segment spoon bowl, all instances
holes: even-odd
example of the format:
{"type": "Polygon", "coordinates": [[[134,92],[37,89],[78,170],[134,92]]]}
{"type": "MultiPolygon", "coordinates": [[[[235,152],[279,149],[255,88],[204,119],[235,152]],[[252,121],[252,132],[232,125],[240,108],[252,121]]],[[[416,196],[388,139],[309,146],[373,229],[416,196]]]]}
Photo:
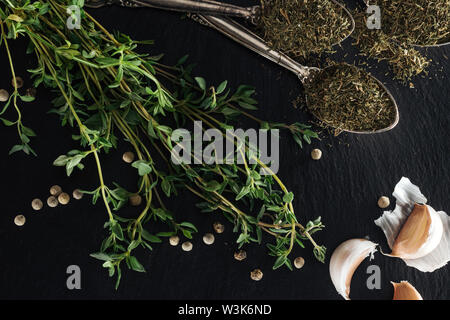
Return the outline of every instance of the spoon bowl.
{"type": "MultiPolygon", "coordinates": [[[[398,105],[390,91],[387,88],[381,81],[368,72],[361,70],[366,75],[371,79],[375,81],[385,94],[386,93],[390,101],[390,107],[392,110],[394,115],[392,121],[386,127],[374,130],[353,130],[342,128],[335,128],[337,133],[337,134],[342,131],[359,134],[366,134],[379,133],[386,132],[392,129],[398,124],[399,120],[399,116],[398,105]]],[[[334,67],[335,66],[329,66],[322,69],[318,68],[309,68],[310,72],[308,76],[304,77],[300,76],[299,77],[303,85],[307,85],[308,82],[312,82],[321,72],[325,71],[334,67]]],[[[320,118],[318,115],[311,112],[316,118],[325,123],[326,123],[325,119],[320,118]]],[[[308,94],[306,91],[306,99],[305,99],[307,107],[309,106],[308,94]]]]}
{"type": "MultiPolygon", "coordinates": [[[[263,40],[241,25],[230,19],[214,17],[213,16],[195,15],[195,19],[201,23],[213,28],[258,54],[274,62],[296,74],[300,81],[304,84],[313,80],[321,72],[332,66],[321,69],[316,67],[304,66],[298,63],[286,55],[270,48],[263,40]]],[[[350,133],[365,134],[379,133],[388,131],[394,128],[399,123],[399,114],[397,104],[393,96],[385,85],[371,74],[364,71],[371,79],[375,80],[383,92],[387,94],[391,102],[391,108],[393,108],[394,118],[390,124],[383,128],[372,130],[350,130],[343,128],[334,128],[340,130],[345,131],[350,133]]],[[[322,121],[324,120],[313,114],[317,118],[322,121]]],[[[308,98],[306,102],[308,103],[308,98]]]]}

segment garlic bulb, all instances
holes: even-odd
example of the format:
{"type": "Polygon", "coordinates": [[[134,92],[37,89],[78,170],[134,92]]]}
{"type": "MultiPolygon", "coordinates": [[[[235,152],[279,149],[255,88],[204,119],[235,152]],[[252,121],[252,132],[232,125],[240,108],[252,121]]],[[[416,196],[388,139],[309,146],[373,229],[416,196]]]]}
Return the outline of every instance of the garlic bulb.
{"type": "Polygon", "coordinates": [[[377,244],[365,239],[351,239],[344,242],[337,247],[331,256],[329,269],[331,278],[334,285],[339,294],[344,297],[344,299],[349,300],[351,279],[355,271],[361,263],[366,257],[375,253],[377,244]]]}
{"type": "Polygon", "coordinates": [[[394,293],[393,300],[423,300],[423,299],[419,292],[407,281],[402,281],[399,283],[391,282],[394,288],[394,293]]]}
{"type": "Polygon", "coordinates": [[[396,198],[396,208],[392,211],[385,211],[383,215],[375,221],[375,224],[381,228],[385,234],[389,246],[392,250],[391,256],[398,257],[404,260],[407,265],[414,267],[424,272],[431,272],[447,264],[450,259],[450,217],[444,212],[437,212],[430,206],[425,204],[427,200],[420,191],[418,187],[411,183],[408,178],[403,177],[396,186],[392,195],[396,198]]]}

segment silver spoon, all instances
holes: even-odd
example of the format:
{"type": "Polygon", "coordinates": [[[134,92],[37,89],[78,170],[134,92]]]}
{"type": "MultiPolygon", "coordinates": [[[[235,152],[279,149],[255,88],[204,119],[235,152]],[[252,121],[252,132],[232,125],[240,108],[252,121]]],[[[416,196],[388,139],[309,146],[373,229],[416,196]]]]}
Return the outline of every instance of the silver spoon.
{"type": "MultiPolygon", "coordinates": [[[[315,67],[304,66],[298,63],[285,54],[272,49],[259,37],[241,25],[229,19],[197,14],[192,16],[196,21],[213,28],[230,38],[253,51],[287,69],[297,75],[297,76],[303,84],[313,80],[315,75],[322,71],[332,66],[322,69],[315,67]]],[[[367,73],[370,77],[376,81],[388,96],[392,103],[395,114],[393,121],[387,127],[371,131],[358,131],[336,128],[342,131],[353,133],[364,134],[379,133],[388,131],[395,127],[399,121],[399,115],[397,103],[390,92],[383,83],[369,73],[367,73]]],[[[318,120],[323,120],[314,115],[318,120]]]]}
{"type": "MultiPolygon", "coordinates": [[[[242,7],[210,0],[87,0],[85,6],[93,8],[99,8],[106,5],[115,4],[128,7],[149,7],[167,10],[183,12],[188,12],[201,14],[214,15],[243,18],[255,25],[257,25],[261,17],[262,11],[261,6],[257,5],[249,7],[242,7]]],[[[340,7],[341,7],[351,22],[351,28],[349,33],[343,38],[332,45],[336,45],[348,38],[353,32],[355,28],[355,22],[353,17],[346,7],[336,0],[329,0],[340,7]]]]}
{"type": "MultiPolygon", "coordinates": [[[[313,79],[314,75],[318,74],[321,69],[314,67],[310,67],[301,65],[286,55],[270,48],[262,39],[241,25],[229,19],[197,14],[190,14],[191,18],[202,24],[213,28],[253,51],[274,62],[296,74],[303,84],[313,79]]],[[[354,133],[364,134],[379,133],[388,131],[395,127],[399,120],[399,116],[397,104],[389,90],[376,78],[369,74],[367,74],[376,81],[389,97],[395,112],[395,118],[391,124],[384,128],[373,131],[355,131],[338,128],[338,130],[354,133]]],[[[142,6],[134,1],[127,1],[127,5],[124,0],[118,0],[123,5],[138,7],[142,6]]],[[[98,7],[108,4],[112,1],[99,0],[104,3],[98,7]]],[[[154,0],[145,0],[149,2],[154,0]]],[[[163,0],[166,1],[173,1],[171,0],[163,0]]]]}
{"type": "MultiPolygon", "coordinates": [[[[406,44],[410,46],[420,48],[429,48],[440,47],[445,46],[450,44],[450,41],[447,41],[447,42],[430,45],[411,44],[407,43],[406,44]]],[[[406,43],[404,43],[396,39],[392,39],[392,42],[396,43],[398,45],[402,45],[406,43]]],[[[368,8],[370,4],[369,5],[370,0],[363,0],[364,3],[368,8]]]]}
{"type": "Polygon", "coordinates": [[[166,10],[182,12],[188,12],[235,17],[243,18],[256,25],[259,21],[261,8],[260,6],[242,7],[210,0],[203,0],[199,1],[195,0],[87,0],[85,6],[92,8],[99,8],[108,5],[112,5],[114,4],[127,7],[149,7],[166,10]]]}

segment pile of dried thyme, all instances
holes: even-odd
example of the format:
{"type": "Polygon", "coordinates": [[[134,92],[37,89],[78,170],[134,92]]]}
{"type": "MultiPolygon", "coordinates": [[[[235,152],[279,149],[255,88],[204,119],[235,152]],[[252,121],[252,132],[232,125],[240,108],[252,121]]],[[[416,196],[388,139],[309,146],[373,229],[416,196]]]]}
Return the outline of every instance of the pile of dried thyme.
{"type": "Polygon", "coordinates": [[[393,104],[388,95],[378,82],[371,77],[364,71],[352,65],[344,63],[339,63],[324,69],[315,76],[312,81],[305,84],[305,89],[308,102],[308,109],[318,118],[322,120],[325,125],[333,127],[339,130],[364,131],[375,131],[387,127],[395,121],[396,112],[393,104]]]}
{"type": "Polygon", "coordinates": [[[352,13],[355,20],[355,29],[351,36],[355,40],[352,44],[358,47],[362,55],[375,59],[379,62],[386,61],[394,74],[394,78],[403,81],[405,81],[425,72],[431,61],[424,55],[416,49],[408,45],[393,40],[392,36],[388,35],[381,29],[369,29],[366,24],[367,22],[367,15],[365,10],[358,9],[352,13]]]}
{"type": "Polygon", "coordinates": [[[434,45],[450,41],[450,0],[371,0],[370,5],[378,5],[381,9],[381,28],[386,35],[402,43],[413,45],[434,45]]]}
{"type": "Polygon", "coordinates": [[[326,50],[330,50],[333,45],[338,43],[343,39],[349,35],[352,25],[351,21],[341,6],[329,0],[261,0],[263,11],[260,25],[262,36],[272,48],[283,52],[294,57],[306,58],[312,54],[317,54],[326,50]]]}

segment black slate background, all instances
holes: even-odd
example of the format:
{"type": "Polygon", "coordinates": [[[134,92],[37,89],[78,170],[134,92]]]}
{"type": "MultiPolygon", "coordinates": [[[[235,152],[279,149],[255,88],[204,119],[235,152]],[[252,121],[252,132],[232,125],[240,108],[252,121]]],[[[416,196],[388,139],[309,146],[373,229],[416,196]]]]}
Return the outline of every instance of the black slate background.
{"type": "MultiPolygon", "coordinates": [[[[107,217],[101,202],[93,208],[88,199],[71,202],[69,206],[33,213],[29,204],[34,197],[46,198],[51,184],[59,184],[70,193],[76,187],[95,188],[97,181],[95,166],[92,160],[86,162],[87,168],[68,179],[63,170],[50,165],[56,157],[77,146],[69,137],[76,131],[60,127],[57,116],[45,114],[50,108],[51,92],[40,87],[36,102],[22,105],[25,122],[39,134],[32,144],[40,156],[36,158],[18,154],[8,156],[9,149],[17,140],[15,129],[0,126],[1,181],[0,242],[0,299],[56,299],[340,299],[329,278],[328,263],[321,264],[313,258],[310,248],[295,250],[294,255],[304,255],[306,263],[301,271],[271,270],[273,261],[263,246],[248,246],[248,259],[242,262],[233,260],[235,235],[228,224],[225,234],[216,236],[215,245],[206,247],[201,240],[201,234],[211,231],[213,221],[224,221],[220,215],[202,214],[194,207],[195,200],[189,192],[167,202],[177,216],[194,222],[201,232],[194,239],[194,251],[186,253],[165,243],[156,246],[153,253],[138,256],[148,271],[145,275],[127,271],[117,292],[102,266],[88,254],[97,251],[104,236],[102,226],[107,217]],[[82,290],[66,290],[66,267],[72,264],[80,265],[82,272],[82,290]],[[264,271],[264,279],[258,283],[249,280],[249,272],[257,266],[264,271]],[[25,214],[28,222],[20,229],[13,224],[14,215],[25,214]]],[[[343,134],[335,138],[323,132],[322,139],[300,150],[287,134],[283,134],[280,146],[282,162],[280,175],[295,194],[295,209],[302,222],[321,215],[327,228],[316,235],[317,241],[328,246],[328,257],[341,242],[350,238],[368,236],[387,250],[387,245],[383,233],[373,222],[382,212],[375,204],[379,196],[391,194],[395,185],[403,175],[419,186],[435,209],[450,211],[449,184],[450,179],[449,156],[449,65],[450,47],[428,50],[435,63],[428,77],[416,79],[414,90],[385,76],[386,66],[372,62],[374,74],[384,81],[398,101],[401,120],[394,130],[383,134],[362,136],[343,134]],[[323,159],[316,162],[310,160],[309,153],[314,148],[323,149],[323,159]]],[[[234,88],[243,83],[255,85],[260,106],[259,116],[266,119],[289,122],[312,120],[305,112],[293,108],[291,104],[301,88],[295,76],[217,33],[188,19],[181,19],[180,14],[148,9],[144,10],[122,9],[115,7],[90,11],[108,28],[120,30],[136,39],[155,39],[156,45],[142,49],[151,54],[165,53],[164,63],[173,64],[186,53],[198,65],[194,73],[206,78],[209,83],[216,84],[226,78],[234,88]]],[[[364,261],[353,278],[351,295],[352,299],[391,299],[393,291],[388,281],[409,280],[426,299],[450,299],[449,265],[431,273],[422,273],[405,265],[401,260],[385,257],[377,253],[373,262],[364,261]],[[382,275],[382,289],[370,291],[366,286],[366,267],[371,264],[379,264],[382,275]]],[[[115,181],[131,188],[136,182],[135,171],[121,161],[121,155],[128,147],[124,142],[116,153],[102,157],[107,183],[115,181]]],[[[26,72],[34,63],[32,57],[24,54],[24,41],[11,42],[18,72],[25,80],[25,87],[31,84],[26,72]]],[[[10,75],[5,53],[1,47],[0,60],[0,87],[10,89],[10,75]]],[[[343,47],[350,52],[346,59],[352,62],[356,53],[347,40],[343,47]]],[[[135,214],[134,209],[126,208],[123,214],[135,214]]],[[[252,4],[257,1],[233,1],[240,4],[252,4]]]]}

